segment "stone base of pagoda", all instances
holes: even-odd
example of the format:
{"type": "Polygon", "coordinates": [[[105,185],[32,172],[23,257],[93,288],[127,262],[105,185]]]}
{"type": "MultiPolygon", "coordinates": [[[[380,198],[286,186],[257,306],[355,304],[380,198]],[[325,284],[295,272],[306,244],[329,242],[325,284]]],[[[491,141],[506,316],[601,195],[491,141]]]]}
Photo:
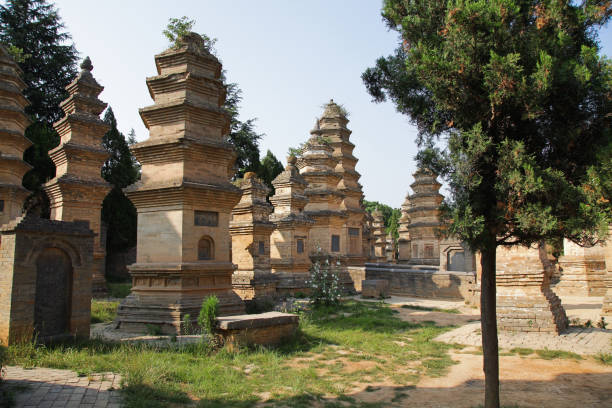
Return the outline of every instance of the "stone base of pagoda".
{"type": "Polygon", "coordinates": [[[177,264],[135,264],[128,267],[133,281],[132,292],[119,306],[117,315],[118,329],[126,332],[143,333],[147,331],[147,326],[152,325],[160,327],[161,331],[168,334],[180,334],[181,323],[185,315],[189,313],[193,321],[198,316],[203,302],[208,296],[215,295],[219,300],[218,314],[222,316],[229,315],[236,315],[245,313],[244,301],[232,290],[231,277],[234,266],[228,262],[194,262],[177,264]]]}
{"type": "Polygon", "coordinates": [[[243,301],[256,303],[273,301],[277,296],[276,290],[277,280],[270,272],[264,273],[259,273],[251,271],[236,271],[232,276],[232,287],[234,291],[243,301]]]}
{"type": "Polygon", "coordinates": [[[604,259],[588,259],[576,257],[564,256],[559,259],[559,282],[554,287],[554,292],[561,296],[604,296],[606,292],[606,267],[604,259]]]}
{"type": "Polygon", "coordinates": [[[612,317],[612,271],[609,270],[606,275],[606,287],[607,287],[605,295],[603,299],[602,312],[602,316],[612,317]]]}
{"type": "Polygon", "coordinates": [[[558,334],[568,327],[568,319],[558,296],[551,290],[548,278],[545,271],[540,272],[505,273],[497,275],[497,323],[500,330],[520,332],[549,332],[558,334]]]}

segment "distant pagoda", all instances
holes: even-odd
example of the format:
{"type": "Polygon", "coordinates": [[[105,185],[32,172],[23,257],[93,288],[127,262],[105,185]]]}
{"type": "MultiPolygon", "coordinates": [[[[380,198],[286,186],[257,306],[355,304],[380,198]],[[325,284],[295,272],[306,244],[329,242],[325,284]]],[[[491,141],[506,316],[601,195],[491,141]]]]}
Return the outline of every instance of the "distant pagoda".
{"type": "Polygon", "coordinates": [[[92,77],[93,66],[88,56],[81,65],[81,72],[66,88],[70,96],[60,104],[66,116],[53,124],[61,139],[59,145],[48,152],[56,167],[56,177],[42,185],[49,199],[51,211],[50,219],[64,221],[83,221],[88,223],[91,230],[95,233],[92,278],[92,289],[93,293],[105,291],[105,244],[101,227],[101,213],[102,203],[111,187],[101,176],[101,169],[109,153],[102,147],[102,138],[110,127],[98,117],[108,105],[97,98],[104,88],[92,77]]]}
{"type": "Polygon", "coordinates": [[[411,242],[412,253],[410,263],[414,264],[439,265],[440,261],[440,256],[439,239],[436,234],[437,230],[441,228],[442,224],[439,218],[440,211],[439,208],[443,200],[443,196],[439,192],[441,185],[437,180],[437,175],[429,169],[420,168],[414,174],[415,181],[410,185],[414,193],[409,198],[412,206],[406,211],[411,221],[408,226],[411,242]]]}
{"type": "Polygon", "coordinates": [[[355,169],[358,159],[352,154],[355,146],[349,139],[352,132],[347,128],[348,120],[344,109],[332,100],[326,106],[314,134],[319,135],[328,140],[330,145],[333,149],[333,156],[337,161],[334,171],[341,176],[336,189],[344,195],[341,208],[348,216],[345,223],[346,231],[345,235],[347,263],[351,265],[363,265],[366,257],[363,251],[361,234],[364,221],[365,210],[362,206],[363,194],[362,187],[359,181],[360,175],[355,169]]]}
{"type": "Polygon", "coordinates": [[[373,220],[372,225],[373,235],[375,240],[374,244],[375,248],[374,255],[377,263],[384,263],[387,261],[386,246],[387,245],[386,238],[386,234],[383,215],[381,211],[376,208],[372,214],[373,220]]]}
{"type": "Polygon", "coordinates": [[[411,246],[410,231],[409,226],[411,221],[410,218],[409,211],[411,207],[410,195],[407,194],[404,202],[401,207],[401,216],[399,220],[399,225],[398,232],[399,236],[398,243],[398,261],[401,262],[409,261],[411,257],[411,246]]]}
{"type": "Polygon", "coordinates": [[[22,160],[24,151],[33,143],[24,136],[25,129],[30,123],[24,111],[25,107],[30,104],[22,94],[22,92],[26,85],[21,78],[22,72],[18,65],[9,54],[5,47],[0,44],[0,225],[5,224],[21,215],[24,202],[30,192],[22,186],[22,179],[26,172],[30,170],[31,166],[22,160]]]}
{"type": "Polygon", "coordinates": [[[242,193],[240,201],[232,210],[232,216],[229,226],[232,242],[232,262],[238,266],[232,277],[233,290],[245,301],[256,301],[269,299],[275,296],[276,288],[276,282],[271,273],[270,260],[270,236],[275,225],[270,221],[269,217],[273,209],[266,199],[269,189],[253,172],[246,172],[240,186],[242,193]]]}
{"type": "Polygon", "coordinates": [[[270,198],[275,211],[270,215],[270,219],[276,227],[271,236],[270,249],[272,272],[278,277],[277,292],[282,293],[294,293],[298,291],[304,291],[308,286],[306,282],[309,277],[309,268],[311,264],[308,254],[308,236],[313,220],[303,212],[308,200],[304,194],[307,184],[305,180],[299,173],[296,166],[297,158],[289,155],[285,169],[272,182],[275,189],[275,195],[270,198]]]}
{"type": "Polygon", "coordinates": [[[137,262],[129,267],[133,281],[132,294],[119,306],[118,317],[121,330],[144,330],[147,324],[158,325],[166,333],[179,333],[182,320],[187,313],[195,323],[203,300],[208,296],[215,295],[219,298],[219,311],[220,315],[239,314],[244,311],[244,304],[232,290],[232,275],[234,268],[231,259],[229,225],[232,210],[240,199],[241,191],[229,182],[236,156],[226,137],[229,132],[230,117],[223,107],[226,91],[221,79],[222,67],[218,59],[205,49],[203,38],[194,32],[181,37],[182,43],[155,56],[158,75],[147,79],[147,84],[155,105],[140,109],[140,114],[150,134],[149,140],[132,145],[132,150],[142,166],[142,179],[124,190],[138,210],[137,262]]]}

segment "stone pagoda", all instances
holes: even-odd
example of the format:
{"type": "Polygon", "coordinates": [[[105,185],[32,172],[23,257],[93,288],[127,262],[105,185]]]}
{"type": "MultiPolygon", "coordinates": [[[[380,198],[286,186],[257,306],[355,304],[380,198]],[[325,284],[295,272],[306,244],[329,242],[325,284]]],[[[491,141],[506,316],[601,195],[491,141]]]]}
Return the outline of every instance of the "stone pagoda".
{"type": "Polygon", "coordinates": [[[233,273],[232,280],[233,289],[243,300],[252,301],[257,301],[267,298],[274,298],[276,291],[276,283],[274,278],[271,274],[270,259],[270,236],[275,225],[268,219],[273,209],[266,199],[269,189],[253,172],[246,172],[240,186],[242,193],[241,199],[232,211],[232,216],[229,226],[232,242],[232,262],[237,265],[237,270],[233,273]]]}
{"type": "Polygon", "coordinates": [[[0,44],[0,225],[5,224],[21,215],[24,202],[30,192],[22,186],[22,177],[32,167],[22,160],[24,151],[32,144],[24,135],[25,128],[30,124],[24,110],[29,103],[21,92],[27,86],[21,79],[22,71],[4,47],[0,44]]]}
{"type": "Polygon", "coordinates": [[[347,265],[363,266],[366,256],[363,252],[361,235],[365,212],[362,206],[363,194],[362,187],[359,181],[360,175],[355,169],[358,159],[352,154],[355,146],[349,139],[352,132],[347,128],[348,120],[342,107],[330,100],[312,134],[321,136],[328,141],[333,150],[333,156],[337,161],[334,171],[341,177],[336,187],[344,196],[340,207],[348,216],[345,222],[345,231],[341,236],[342,252],[347,255],[347,265]]]}
{"type": "Polygon", "coordinates": [[[411,260],[411,246],[410,231],[409,226],[411,221],[410,218],[409,211],[411,207],[410,196],[411,195],[407,194],[404,202],[401,207],[401,216],[399,220],[399,226],[398,230],[399,236],[397,246],[398,244],[398,262],[405,262],[411,260]]]}
{"type": "Polygon", "coordinates": [[[275,195],[270,198],[275,210],[270,216],[270,220],[274,223],[275,227],[270,240],[271,271],[278,277],[277,292],[283,294],[306,290],[311,262],[308,255],[308,239],[310,228],[314,221],[303,212],[308,200],[304,194],[307,184],[299,172],[296,166],[297,159],[292,155],[287,158],[287,165],[284,171],[277,176],[272,182],[275,189],[275,195]]]}
{"type": "Polygon", "coordinates": [[[589,247],[582,247],[565,238],[564,241],[564,255],[559,258],[559,268],[560,280],[554,287],[555,293],[562,296],[566,295],[571,296],[604,296],[606,292],[606,266],[605,253],[606,247],[601,245],[589,247]]]}
{"type": "Polygon", "coordinates": [[[109,155],[102,145],[102,138],[109,129],[108,125],[98,117],[107,105],[97,98],[104,88],[92,77],[93,66],[88,56],[81,65],[81,72],[66,88],[70,96],[60,104],[65,113],[64,117],[53,125],[61,138],[59,146],[48,152],[56,167],[56,177],[42,185],[50,201],[51,220],[87,222],[91,230],[95,233],[92,276],[92,289],[93,293],[105,291],[105,242],[101,227],[101,211],[102,203],[111,187],[101,176],[101,167],[109,155]]]}
{"type": "Polygon", "coordinates": [[[376,262],[381,263],[385,263],[387,258],[386,257],[386,235],[384,221],[382,212],[377,209],[372,213],[373,218],[373,222],[372,226],[373,230],[373,235],[375,239],[375,250],[374,254],[376,259],[376,262]]]}
{"type": "Polygon", "coordinates": [[[315,221],[310,230],[307,249],[310,254],[321,251],[343,259],[344,260],[347,253],[347,230],[345,226],[348,219],[348,214],[343,208],[345,194],[336,189],[343,175],[334,171],[339,161],[332,155],[334,150],[330,145],[320,134],[319,121],[315,122],[315,127],[311,132],[312,137],[308,141],[297,163],[301,175],[308,184],[304,192],[308,202],[304,208],[304,213],[315,221]]]}
{"type": "Polygon", "coordinates": [[[375,260],[375,238],[373,234],[373,224],[374,220],[371,214],[366,211],[365,213],[364,222],[362,230],[362,243],[363,253],[367,255],[367,260],[371,262],[375,260]]]}
{"type": "Polygon", "coordinates": [[[239,314],[244,311],[244,303],[232,290],[232,275],[234,268],[231,259],[229,225],[232,210],[240,199],[240,190],[229,182],[236,156],[226,137],[229,131],[229,116],[223,108],[226,92],[221,79],[222,66],[218,59],[205,49],[202,37],[194,33],[189,33],[182,37],[182,44],[155,56],[158,75],[147,79],[147,84],[155,105],[140,109],[140,114],[150,134],[149,140],[132,145],[132,151],[142,165],[141,180],[123,190],[138,210],[137,249],[137,261],[129,267],[133,282],[132,293],[120,306],[118,312],[119,328],[126,331],[144,330],[147,324],[158,325],[166,333],[178,333],[185,314],[190,314],[194,323],[205,297],[216,295],[219,299],[219,311],[220,315],[239,314]]]}
{"type": "Polygon", "coordinates": [[[421,168],[414,173],[415,182],[410,185],[414,193],[409,197],[410,203],[410,207],[407,212],[411,223],[407,226],[411,242],[411,247],[412,251],[410,264],[439,265],[440,250],[439,247],[439,239],[435,232],[443,226],[439,218],[439,206],[443,200],[443,196],[439,192],[441,185],[437,180],[437,175],[430,170],[421,168]]]}
{"type": "Polygon", "coordinates": [[[394,263],[395,261],[395,253],[396,247],[392,233],[388,233],[386,237],[386,247],[385,245],[386,261],[388,263],[394,263]]]}

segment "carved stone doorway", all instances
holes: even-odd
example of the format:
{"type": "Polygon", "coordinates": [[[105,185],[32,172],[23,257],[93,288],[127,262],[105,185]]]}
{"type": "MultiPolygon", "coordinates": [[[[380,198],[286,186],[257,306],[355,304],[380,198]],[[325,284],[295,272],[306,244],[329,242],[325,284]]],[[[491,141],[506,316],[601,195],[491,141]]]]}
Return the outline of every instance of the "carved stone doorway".
{"type": "Polygon", "coordinates": [[[70,305],[72,281],[72,266],[70,257],[62,250],[58,248],[46,248],[39,256],[36,262],[36,284],[34,325],[37,335],[42,339],[70,332],[69,326],[71,305],[70,305]]]}

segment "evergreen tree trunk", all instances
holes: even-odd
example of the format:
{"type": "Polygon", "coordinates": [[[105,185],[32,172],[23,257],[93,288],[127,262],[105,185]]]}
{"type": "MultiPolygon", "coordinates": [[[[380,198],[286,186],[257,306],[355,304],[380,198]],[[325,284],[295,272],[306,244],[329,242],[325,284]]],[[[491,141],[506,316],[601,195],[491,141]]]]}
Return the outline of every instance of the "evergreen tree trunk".
{"type": "Polygon", "coordinates": [[[496,238],[494,234],[488,234],[484,248],[481,252],[481,265],[482,269],[481,284],[481,324],[483,355],[483,368],[485,376],[485,408],[500,408],[499,387],[499,363],[497,330],[496,313],[496,238]]]}

